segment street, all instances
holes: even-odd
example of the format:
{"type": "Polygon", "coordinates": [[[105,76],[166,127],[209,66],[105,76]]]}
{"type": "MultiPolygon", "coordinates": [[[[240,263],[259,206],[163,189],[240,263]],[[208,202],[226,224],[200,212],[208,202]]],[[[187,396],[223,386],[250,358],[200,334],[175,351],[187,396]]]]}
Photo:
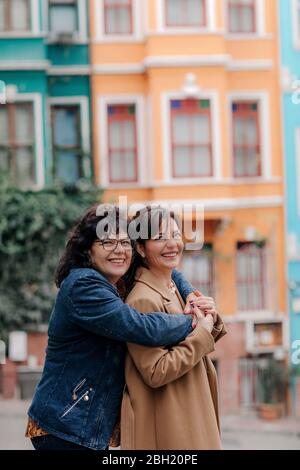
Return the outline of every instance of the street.
{"type": "MultiPolygon", "coordinates": [[[[222,418],[222,441],[225,450],[300,450],[300,420],[289,418],[284,419],[272,423],[259,421],[255,416],[242,415],[240,416],[226,416],[222,418]]],[[[32,449],[30,440],[24,437],[26,425],[26,413],[31,401],[11,400],[2,400],[0,403],[0,450],[28,450],[32,449]]]]}

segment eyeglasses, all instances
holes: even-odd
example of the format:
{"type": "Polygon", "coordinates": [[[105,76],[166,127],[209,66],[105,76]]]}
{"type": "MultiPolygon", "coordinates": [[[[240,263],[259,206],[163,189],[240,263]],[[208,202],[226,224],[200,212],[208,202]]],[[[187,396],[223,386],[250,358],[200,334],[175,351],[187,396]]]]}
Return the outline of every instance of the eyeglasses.
{"type": "Polygon", "coordinates": [[[103,240],[98,240],[97,243],[101,244],[105,251],[111,252],[109,251],[114,251],[116,250],[118,245],[120,244],[126,251],[132,250],[132,241],[128,239],[119,240],[115,239],[107,239],[103,240]]]}

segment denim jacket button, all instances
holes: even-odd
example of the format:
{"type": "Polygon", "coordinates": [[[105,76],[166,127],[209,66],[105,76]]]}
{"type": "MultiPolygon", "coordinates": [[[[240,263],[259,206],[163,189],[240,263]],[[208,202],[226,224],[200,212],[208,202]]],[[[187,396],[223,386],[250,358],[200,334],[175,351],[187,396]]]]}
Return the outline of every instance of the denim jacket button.
{"type": "Polygon", "coordinates": [[[89,396],[87,395],[85,396],[84,397],[84,401],[88,401],[89,400],[89,396]]]}

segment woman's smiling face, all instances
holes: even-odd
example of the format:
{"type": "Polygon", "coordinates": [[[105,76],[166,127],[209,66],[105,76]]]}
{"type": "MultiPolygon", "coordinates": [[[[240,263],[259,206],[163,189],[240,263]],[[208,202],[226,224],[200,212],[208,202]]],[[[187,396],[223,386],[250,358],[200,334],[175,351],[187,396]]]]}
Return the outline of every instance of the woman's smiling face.
{"type": "Polygon", "coordinates": [[[111,283],[116,284],[122,276],[126,273],[130,266],[132,258],[132,244],[126,232],[121,231],[118,235],[114,234],[110,234],[108,238],[104,238],[100,240],[96,240],[91,247],[90,252],[91,259],[93,266],[103,274],[111,283]]]}
{"type": "Polygon", "coordinates": [[[144,258],[150,270],[153,269],[172,270],[178,267],[180,262],[184,246],[180,230],[176,222],[173,218],[169,218],[169,220],[163,219],[159,233],[152,239],[146,241],[144,246],[139,244],[137,248],[139,252],[144,258]]]}

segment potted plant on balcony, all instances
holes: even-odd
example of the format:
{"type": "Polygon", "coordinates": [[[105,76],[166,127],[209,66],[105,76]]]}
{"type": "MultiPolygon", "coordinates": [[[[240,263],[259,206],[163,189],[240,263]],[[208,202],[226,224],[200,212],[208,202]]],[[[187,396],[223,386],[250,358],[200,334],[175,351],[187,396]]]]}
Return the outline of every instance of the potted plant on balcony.
{"type": "Polygon", "coordinates": [[[268,358],[261,362],[258,371],[258,383],[260,394],[260,402],[258,406],[258,414],[260,418],[267,420],[272,420],[277,419],[283,416],[285,408],[285,398],[287,383],[287,373],[284,364],[274,358],[268,358]]]}

